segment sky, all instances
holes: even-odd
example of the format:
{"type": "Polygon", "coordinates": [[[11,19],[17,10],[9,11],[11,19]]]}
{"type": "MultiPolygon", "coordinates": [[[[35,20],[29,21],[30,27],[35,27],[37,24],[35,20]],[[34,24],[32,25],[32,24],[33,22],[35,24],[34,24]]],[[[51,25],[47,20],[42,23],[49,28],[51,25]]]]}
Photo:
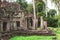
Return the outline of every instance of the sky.
{"type": "Polygon", "coordinates": [[[50,9],[56,9],[56,8],[55,4],[50,1],[52,0],[47,0],[47,7],[50,9]]]}
{"type": "Polygon", "coordinates": [[[33,1],[31,0],[25,0],[29,3],[31,3],[33,1]]]}

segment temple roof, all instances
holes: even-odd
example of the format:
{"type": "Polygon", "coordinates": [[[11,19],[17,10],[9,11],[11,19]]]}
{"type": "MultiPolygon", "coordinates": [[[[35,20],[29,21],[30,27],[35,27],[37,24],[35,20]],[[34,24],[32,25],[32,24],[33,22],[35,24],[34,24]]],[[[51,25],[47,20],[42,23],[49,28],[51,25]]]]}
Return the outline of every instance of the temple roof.
{"type": "Polygon", "coordinates": [[[6,11],[11,11],[16,12],[14,11],[18,12],[20,8],[20,5],[19,4],[14,2],[10,2],[10,3],[6,1],[3,1],[2,3],[1,1],[0,8],[2,8],[6,11]]]}
{"type": "Polygon", "coordinates": [[[3,1],[3,3],[1,0],[0,5],[0,17],[9,17],[15,15],[17,15],[19,13],[20,9],[20,5],[18,3],[12,2],[3,1]]]}

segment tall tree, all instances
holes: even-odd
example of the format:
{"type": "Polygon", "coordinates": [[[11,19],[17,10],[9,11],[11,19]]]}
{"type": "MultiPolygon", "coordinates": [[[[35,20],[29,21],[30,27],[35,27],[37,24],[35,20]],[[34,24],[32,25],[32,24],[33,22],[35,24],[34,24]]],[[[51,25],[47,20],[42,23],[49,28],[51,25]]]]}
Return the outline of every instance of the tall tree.
{"type": "Polygon", "coordinates": [[[35,0],[33,0],[33,7],[34,19],[33,26],[35,30],[36,28],[36,9],[35,4],[35,0]]]}

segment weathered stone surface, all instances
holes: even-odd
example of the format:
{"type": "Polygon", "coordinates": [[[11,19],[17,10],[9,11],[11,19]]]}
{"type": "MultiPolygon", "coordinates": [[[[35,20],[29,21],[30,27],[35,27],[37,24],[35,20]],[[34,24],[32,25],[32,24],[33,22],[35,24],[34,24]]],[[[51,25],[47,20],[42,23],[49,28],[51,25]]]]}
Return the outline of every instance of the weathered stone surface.
{"type": "MultiPolygon", "coordinates": [[[[1,26],[0,38],[1,40],[9,40],[9,39],[11,36],[15,36],[15,35],[25,35],[26,36],[26,35],[55,35],[50,29],[47,28],[47,22],[43,20],[43,16],[41,16],[41,30],[36,30],[37,29],[37,22],[38,20],[37,20],[33,18],[33,14],[32,15],[26,15],[27,13],[25,15],[25,12],[24,11],[19,10],[19,14],[18,15],[14,15],[12,18],[11,17],[10,18],[9,17],[7,18],[7,17],[2,17],[1,23],[0,23],[1,25],[0,26],[1,26]],[[3,22],[7,22],[7,26],[6,26],[7,28],[6,28],[6,31],[3,30],[3,22]],[[30,20],[32,19],[32,21],[36,20],[35,26],[33,25],[33,27],[31,26],[31,21],[30,20]],[[20,27],[17,27],[17,25],[16,25],[16,21],[19,21],[20,22],[20,27]],[[28,18],[29,20],[27,20],[28,18]],[[11,26],[12,24],[13,26],[11,26]],[[22,14],[20,15],[20,14],[22,14]],[[13,22],[11,23],[11,22],[13,22]],[[32,30],[32,29],[34,29],[32,30]],[[29,25],[28,24],[29,24],[29,25]],[[28,26],[27,25],[28,25],[28,26]],[[11,31],[12,30],[12,31],[11,31]]],[[[10,6],[11,7],[11,6],[14,6],[14,7],[16,6],[18,7],[17,4],[16,5],[11,3],[8,4],[12,5],[10,6]],[[14,5],[15,5],[15,6],[14,5]]],[[[6,4],[6,10],[5,11],[7,10],[8,11],[9,6],[7,5],[8,3],[6,4]],[[8,8],[7,8],[8,7],[8,8]]],[[[17,10],[21,8],[19,8],[17,10]]],[[[15,12],[17,14],[18,12],[17,13],[15,12]]],[[[34,21],[33,24],[34,24],[34,21]]],[[[5,9],[5,7],[4,8],[5,9]]],[[[4,3],[3,3],[4,4],[4,3]]],[[[4,6],[4,5],[3,5],[4,6]]],[[[14,10],[13,10],[14,11],[14,10]]],[[[13,12],[14,13],[14,12],[13,12]]],[[[5,13],[4,13],[5,14],[5,13]]],[[[5,26],[4,26],[5,27],[5,26]]]]}
{"type": "Polygon", "coordinates": [[[40,20],[41,18],[41,24],[40,28],[43,29],[44,29],[44,23],[43,16],[41,16],[40,20]]]}
{"type": "Polygon", "coordinates": [[[45,21],[43,20],[43,16],[41,16],[41,28],[40,32],[44,35],[55,35],[52,30],[48,29],[47,26],[47,21],[45,21]]]}
{"type": "Polygon", "coordinates": [[[10,31],[10,22],[8,22],[7,25],[6,31],[10,31]]]}

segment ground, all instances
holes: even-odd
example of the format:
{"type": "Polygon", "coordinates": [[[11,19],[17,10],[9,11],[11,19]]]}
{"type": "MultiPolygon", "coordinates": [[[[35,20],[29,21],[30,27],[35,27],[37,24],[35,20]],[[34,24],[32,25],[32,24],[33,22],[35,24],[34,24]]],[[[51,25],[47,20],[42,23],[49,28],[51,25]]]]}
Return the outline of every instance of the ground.
{"type": "Polygon", "coordinates": [[[53,29],[53,32],[57,35],[55,36],[17,36],[10,39],[11,40],[60,40],[60,28],[50,28],[52,31],[53,29]]]}

